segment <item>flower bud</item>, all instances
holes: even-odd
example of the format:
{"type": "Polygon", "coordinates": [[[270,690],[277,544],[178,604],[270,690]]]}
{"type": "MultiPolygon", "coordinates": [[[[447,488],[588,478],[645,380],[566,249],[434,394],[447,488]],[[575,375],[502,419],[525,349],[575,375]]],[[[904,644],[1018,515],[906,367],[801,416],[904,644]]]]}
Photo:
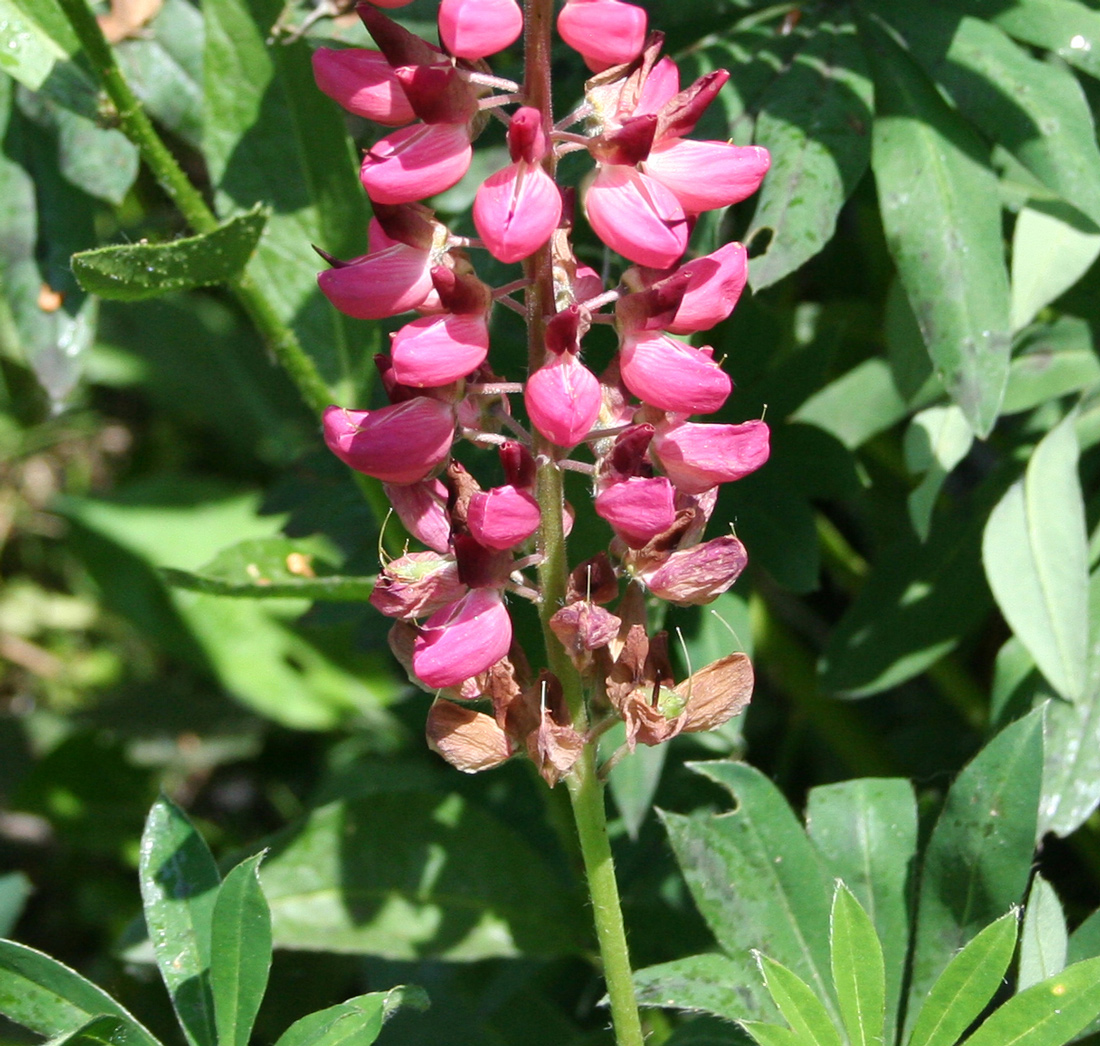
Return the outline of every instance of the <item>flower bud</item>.
{"type": "Polygon", "coordinates": [[[405,485],[384,484],[384,491],[400,520],[410,534],[429,548],[441,553],[449,551],[451,544],[451,521],[447,511],[447,490],[440,480],[432,478],[405,485]]]}
{"type": "Polygon", "coordinates": [[[615,0],[568,0],[557,18],[558,32],[566,43],[581,54],[589,68],[596,72],[621,64],[631,62],[641,54],[646,39],[647,19],[645,10],[638,6],[615,0]]]}
{"type": "Polygon", "coordinates": [[[320,47],[313,53],[312,62],[314,77],[320,90],[350,112],[386,126],[400,126],[413,122],[415,115],[388,61],[380,52],[365,48],[336,49],[320,47]]]}
{"type": "Polygon", "coordinates": [[[456,57],[475,60],[497,53],[516,41],[523,29],[523,15],[515,0],[442,0],[438,14],[440,39],[448,51],[456,57]]]}
{"type": "Polygon", "coordinates": [[[446,314],[422,317],[407,324],[392,335],[393,368],[397,380],[406,385],[423,388],[435,388],[447,385],[477,369],[486,360],[489,344],[488,324],[484,314],[460,315],[446,314]]]}
{"type": "Polygon", "coordinates": [[[599,415],[602,399],[599,381],[573,354],[567,353],[552,360],[529,377],[525,387],[525,402],[530,420],[543,436],[558,446],[570,448],[580,443],[591,430],[599,415]]]}
{"type": "Polygon", "coordinates": [[[338,310],[356,319],[382,319],[415,308],[424,302],[433,288],[430,272],[430,257],[429,252],[398,244],[321,272],[318,276],[318,284],[322,292],[338,310]]]}
{"type": "Polygon", "coordinates": [[[427,616],[456,601],[466,594],[467,588],[460,580],[457,562],[453,556],[443,556],[433,551],[408,553],[389,562],[379,574],[368,602],[386,616],[408,619],[427,616]]]}
{"type": "Polygon", "coordinates": [[[487,547],[501,550],[508,549],[520,544],[533,535],[538,528],[540,520],[539,504],[532,495],[511,485],[506,485],[483,492],[479,491],[471,497],[467,512],[467,525],[472,536],[481,544],[487,547]]]}
{"type": "Polygon", "coordinates": [[[562,208],[561,193],[553,180],[540,166],[520,161],[490,175],[477,191],[473,207],[473,220],[479,235],[492,255],[502,262],[513,263],[530,256],[548,241],[560,222],[562,208]]]}
{"type": "Polygon", "coordinates": [[[638,264],[664,269],[673,266],[686,249],[689,231],[684,210],[674,193],[660,183],[631,167],[606,165],[601,166],[585,197],[585,207],[589,222],[599,238],[614,250],[638,264]]]}
{"type": "Polygon", "coordinates": [[[453,766],[465,773],[474,773],[501,765],[512,755],[512,747],[506,734],[492,716],[441,698],[435,701],[429,710],[426,723],[426,736],[429,747],[453,766]]]}
{"type": "Polygon", "coordinates": [[[713,351],[710,347],[696,348],[670,337],[643,332],[638,334],[629,334],[624,338],[619,358],[622,380],[630,392],[648,404],[673,413],[710,413],[721,408],[732,390],[732,380],[712,358],[713,351]]]}
{"type": "Polygon", "coordinates": [[[755,420],[740,424],[714,424],[680,423],[658,430],[651,447],[662,469],[680,491],[690,494],[698,494],[717,484],[737,480],[761,467],[769,457],[769,428],[763,421],[755,420]]]}
{"type": "Polygon", "coordinates": [[[472,590],[460,600],[434,613],[421,629],[413,647],[412,664],[415,674],[426,686],[438,688],[455,686],[487,669],[508,653],[512,635],[511,622],[500,592],[490,588],[478,588],[472,590]]]}
{"type": "Polygon", "coordinates": [[[550,150],[551,144],[544,128],[540,111],[530,106],[522,106],[513,114],[508,126],[507,139],[510,156],[513,162],[523,161],[532,164],[538,164],[544,159],[550,150]]]}
{"type": "Polygon", "coordinates": [[[392,484],[411,484],[423,479],[445,460],[449,454],[454,432],[454,415],[451,406],[426,397],[419,397],[372,411],[357,411],[331,406],[324,411],[323,426],[326,443],[341,461],[358,471],[392,484]]]}
{"type": "Polygon", "coordinates": [[[468,170],[472,155],[469,132],[465,123],[445,123],[440,124],[416,124],[396,131],[375,143],[366,153],[360,171],[360,179],[372,201],[388,204],[410,203],[452,188],[468,170]]]}
{"type": "Polygon", "coordinates": [[[672,485],[665,477],[645,478],[639,476],[613,483],[600,492],[595,499],[595,512],[608,522],[627,545],[633,548],[641,548],[671,527],[675,519],[674,494],[672,485]]]}
{"type": "Polygon", "coordinates": [[[644,581],[655,596],[678,605],[700,605],[709,603],[731,587],[747,564],[747,555],[741,542],[732,535],[714,539],[684,550],[673,552],[662,562],[638,570],[638,576],[644,581]]]}
{"type": "Polygon", "coordinates": [[[756,191],[770,165],[770,155],[766,149],[756,146],[743,147],[716,141],[696,141],[680,138],[669,138],[655,145],[642,166],[646,174],[673,193],[686,213],[695,214],[740,202],[756,191]]]}

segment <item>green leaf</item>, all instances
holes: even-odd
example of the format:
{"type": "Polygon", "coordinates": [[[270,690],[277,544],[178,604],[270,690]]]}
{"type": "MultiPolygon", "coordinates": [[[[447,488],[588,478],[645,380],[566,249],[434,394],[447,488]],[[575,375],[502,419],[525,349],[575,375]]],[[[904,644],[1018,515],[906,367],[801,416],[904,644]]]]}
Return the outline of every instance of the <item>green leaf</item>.
{"type": "Polygon", "coordinates": [[[1094,76],[1100,76],[1100,13],[1075,0],[1024,0],[1013,5],[994,11],[982,6],[982,13],[1009,34],[1027,43],[1050,50],[1070,64],[1094,76]]]}
{"type": "Polygon", "coordinates": [[[129,1042],[149,1046],[159,1046],[157,1040],[108,994],[79,974],[43,953],[11,941],[0,940],[0,1014],[42,1036],[53,1038],[71,1033],[98,1015],[106,1015],[127,1025],[129,1042]]]}
{"type": "Polygon", "coordinates": [[[1085,320],[1063,315],[1049,325],[1044,325],[1025,334],[1012,361],[1003,409],[1004,415],[1027,410],[1053,399],[1079,391],[1100,382],[1100,363],[1094,350],[1089,324],[1085,320]]]}
{"type": "MultiPolygon", "coordinates": [[[[650,810],[665,762],[667,745],[647,746],[642,745],[622,756],[612,769],[608,779],[609,790],[630,838],[635,839],[650,810]]],[[[625,724],[617,722],[601,739],[601,756],[611,757],[625,742],[625,724]]]]}
{"type": "Polygon", "coordinates": [[[498,956],[575,954],[587,930],[582,907],[530,845],[491,816],[456,795],[403,792],[329,804],[311,813],[304,822],[277,838],[260,877],[272,912],[275,943],[277,947],[372,954],[394,959],[435,958],[466,961],[498,956]]]}
{"type": "Polygon", "coordinates": [[[1019,212],[1014,229],[1012,252],[1012,293],[1011,326],[1015,332],[1027,325],[1041,309],[1057,299],[1087,272],[1100,253],[1100,230],[1066,203],[1031,203],[1019,212]]]}
{"type": "Polygon", "coordinates": [[[825,17],[814,28],[807,42],[760,100],[754,140],[771,151],[772,165],[762,187],[751,227],[745,238],[750,241],[767,228],[773,233],[768,251],[750,262],[750,280],[754,291],[772,285],[819,252],[833,236],[838,213],[864,173],[870,157],[870,127],[873,90],[851,19],[825,17]]]}
{"type": "Polygon", "coordinates": [[[874,923],[855,897],[843,883],[838,883],[833,904],[831,934],[831,956],[833,981],[848,1041],[851,1046],[870,1046],[884,1043],[884,1023],[886,1010],[884,954],[874,923]]]}
{"type": "Polygon", "coordinates": [[[144,1046],[148,1041],[143,1032],[132,1020],[125,1020],[111,1015],[102,1015],[95,1018],[75,1031],[52,1040],[53,1046],[144,1046]]]}
{"type": "Polygon", "coordinates": [[[180,808],[162,796],[150,811],[141,843],[140,880],[145,918],[157,963],[190,1046],[218,1046],[209,977],[212,919],[220,879],[217,868],[205,842],[180,808]]]}
{"type": "Polygon", "coordinates": [[[428,1005],[427,995],[420,988],[399,986],[388,991],[364,994],[300,1019],[290,1026],[278,1039],[275,1046],[369,1046],[375,1041],[385,1021],[399,1008],[427,1009],[428,1005]]]}
{"type": "Polygon", "coordinates": [[[1061,904],[1053,888],[1038,872],[1033,880],[1026,905],[1020,943],[1020,953],[1017,992],[1022,991],[1061,972],[1066,964],[1068,933],[1061,904]]]}
{"type": "Polygon", "coordinates": [[[338,257],[350,258],[364,253],[368,213],[365,194],[356,176],[357,167],[339,107],[315,88],[308,45],[303,39],[289,45],[267,46],[264,34],[280,14],[280,0],[211,0],[203,5],[206,33],[204,67],[205,98],[203,148],[213,183],[218,214],[224,218],[247,211],[260,199],[270,206],[273,213],[247,272],[266,292],[281,320],[290,324],[328,382],[345,381],[339,392],[341,400],[358,398],[354,387],[371,373],[372,353],[365,351],[374,336],[374,326],[349,320],[331,306],[316,287],[317,262],[308,244],[315,243],[338,257]]]}
{"type": "Polygon", "coordinates": [[[259,882],[258,867],[265,854],[261,853],[240,863],[227,874],[218,891],[212,915],[210,978],[219,1046],[247,1046],[267,985],[272,955],[271,915],[259,882]]]}
{"type": "Polygon", "coordinates": [[[965,1046],[1060,1046],[1069,1041],[1100,1013],[1100,957],[1080,962],[1016,995],[995,1011],[966,1041],[965,1046]]]}
{"type": "Polygon", "coordinates": [[[1017,911],[1011,911],[982,930],[950,961],[922,1000],[907,1046],[955,1046],[959,1037],[983,1011],[1001,985],[1015,949],[1018,919],[1017,911]]]}
{"type": "Polygon", "coordinates": [[[889,365],[883,359],[875,357],[861,362],[839,378],[826,385],[804,402],[791,417],[792,421],[815,425],[836,437],[849,450],[857,449],[877,434],[893,426],[908,413],[908,405],[899,392],[889,365]],[[853,409],[854,404],[860,405],[858,410],[853,409]]]}
{"type": "Polygon", "coordinates": [[[1021,901],[1030,874],[1042,773],[1042,710],[1037,710],[998,733],[961,772],[950,789],[926,849],[921,877],[908,1011],[912,1015],[957,950],[994,919],[1021,901]]]}
{"type": "Polygon", "coordinates": [[[73,272],[84,289],[105,298],[126,301],[142,300],[173,291],[186,290],[230,281],[240,274],[253,254],[268,219],[267,211],[259,205],[250,212],[231,219],[215,231],[160,244],[141,244],[103,247],[73,255],[73,272]]]}
{"type": "Polygon", "coordinates": [[[741,1025],[760,1046],[803,1046],[804,1041],[792,1030],[782,1026],[769,1024],[762,1022],[742,1021],[741,1025]]]}
{"type": "Polygon", "coordinates": [[[1088,605],[1087,542],[1082,495],[1077,475],[1078,449],[1074,416],[1070,415],[1056,427],[1035,447],[1024,477],[1010,488],[990,515],[983,537],[982,556],[988,581],[1003,615],[1057,692],[1071,701],[1080,697],[1084,691],[1088,648],[1088,605]]]}
{"type": "Polygon", "coordinates": [[[315,539],[289,539],[281,536],[246,540],[224,550],[205,566],[194,572],[165,568],[161,572],[170,585],[213,595],[259,598],[298,598],[316,600],[364,602],[373,591],[374,578],[339,576],[327,559],[334,553],[326,544],[315,539]]]}
{"type": "Polygon", "coordinates": [[[821,1001],[804,981],[785,967],[765,956],[760,956],[760,965],[767,987],[783,1017],[791,1027],[799,1041],[807,1046],[841,1046],[841,1039],[829,1016],[829,1012],[821,1001]]]}
{"type": "Polygon", "coordinates": [[[882,30],[867,25],[865,35],[874,68],[878,114],[874,124],[872,160],[888,245],[932,359],[948,391],[979,436],[985,437],[995,424],[1007,377],[1010,343],[1008,335],[1009,285],[1005,267],[996,176],[988,164],[988,151],[967,124],[946,103],[914,63],[882,30]]]}
{"type": "Polygon", "coordinates": [[[1067,961],[1072,964],[1086,959],[1100,956],[1100,909],[1097,909],[1082,922],[1070,936],[1067,951],[1067,961]]]}
{"type": "Polygon", "coordinates": [[[908,501],[910,517],[915,530],[922,541],[927,539],[935,502],[947,476],[968,453],[973,443],[973,433],[960,408],[954,405],[928,408],[915,415],[905,435],[904,448],[907,468],[912,475],[924,473],[920,484],[910,493],[908,501]]]}
{"type": "Polygon", "coordinates": [[[30,880],[21,872],[11,872],[0,877],[0,937],[6,936],[19,919],[27,899],[33,890],[30,880]]]}
{"type": "Polygon", "coordinates": [[[909,943],[910,869],[914,863],[917,843],[917,807],[911,783],[903,779],[862,778],[814,788],[809,793],[806,811],[807,832],[826,862],[830,873],[844,882],[871,918],[883,952],[885,984],[885,1043],[893,1042],[909,943]]]}
{"type": "Polygon", "coordinates": [[[0,71],[14,78],[32,91],[37,91],[44,83],[56,64],[65,60],[68,56],[65,50],[44,30],[42,26],[13,0],[0,0],[0,23],[3,27],[5,45],[0,48],[0,71]]]}
{"type": "Polygon", "coordinates": [[[635,971],[634,980],[640,1005],[710,1013],[731,1021],[743,1018],[748,1014],[758,1017],[775,1018],[777,1011],[761,981],[758,967],[746,951],[735,958],[717,953],[708,953],[691,956],[635,971]]]}
{"type": "MultiPolygon", "coordinates": [[[[698,907],[724,951],[736,961],[746,963],[753,949],[765,941],[773,957],[808,982],[822,999],[829,999],[828,976],[829,879],[820,859],[781,793],[763,774],[748,765],[732,762],[691,763],[692,768],[730,791],[738,802],[735,809],[724,813],[663,814],[674,853],[698,907]]],[[[751,1019],[770,1014],[743,1012],[740,1016],[751,1019]]]]}

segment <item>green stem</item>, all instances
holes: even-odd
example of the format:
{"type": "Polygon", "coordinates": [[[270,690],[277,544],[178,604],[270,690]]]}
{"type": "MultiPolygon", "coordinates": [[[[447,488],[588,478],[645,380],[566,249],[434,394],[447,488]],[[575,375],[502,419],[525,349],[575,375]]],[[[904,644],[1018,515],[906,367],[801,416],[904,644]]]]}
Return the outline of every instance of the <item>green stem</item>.
{"type": "MultiPolygon", "coordinates": [[[[161,186],[196,233],[208,233],[218,228],[219,222],[199,191],[190,181],[156,131],[123,75],[92,11],[84,0],[60,0],[61,6],[116,110],[120,129],[134,143],[161,186]]],[[[305,353],[293,331],[282,321],[271,301],[246,273],[229,282],[230,287],[275,357],[294,382],[307,405],[318,414],[331,402],[330,392],[311,358],[305,353]]]]}

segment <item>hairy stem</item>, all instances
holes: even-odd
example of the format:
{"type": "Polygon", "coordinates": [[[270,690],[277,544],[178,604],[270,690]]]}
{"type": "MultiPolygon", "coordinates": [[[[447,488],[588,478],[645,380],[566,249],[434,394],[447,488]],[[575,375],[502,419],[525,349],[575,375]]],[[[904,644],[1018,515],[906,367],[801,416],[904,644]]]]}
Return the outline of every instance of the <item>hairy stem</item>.
{"type": "MultiPolygon", "coordinates": [[[[644,1041],[632,978],[632,972],[607,828],[603,786],[596,772],[596,744],[594,739],[587,743],[567,782],[589,893],[618,1046],[643,1046],[644,1041]]],[[[588,717],[583,683],[570,657],[549,626],[550,617],[563,605],[569,572],[563,528],[564,483],[557,449],[536,434],[535,447],[541,463],[537,472],[536,491],[540,507],[539,551],[541,555],[538,573],[541,592],[540,618],[549,668],[558,676],[577,731],[587,731],[588,717]]],[[[550,69],[550,52],[553,0],[525,0],[525,75],[523,91],[526,104],[540,110],[546,132],[553,128],[550,69]]],[[[555,311],[552,252],[548,243],[525,263],[525,274],[530,282],[525,299],[528,328],[528,368],[532,373],[545,363],[545,322],[555,311]]],[[[548,174],[554,175],[555,157],[552,149],[543,162],[548,174]]]]}
{"type": "MultiPolygon", "coordinates": [[[[189,180],[153,126],[123,75],[93,13],[84,0],[60,0],[61,6],[116,110],[120,129],[134,144],[164,190],[196,233],[208,233],[218,228],[219,222],[199,191],[189,180]]],[[[241,274],[228,284],[272,353],[294,382],[307,405],[318,414],[332,401],[330,392],[311,358],[305,353],[293,331],[281,320],[272,302],[247,274],[241,274]]]]}

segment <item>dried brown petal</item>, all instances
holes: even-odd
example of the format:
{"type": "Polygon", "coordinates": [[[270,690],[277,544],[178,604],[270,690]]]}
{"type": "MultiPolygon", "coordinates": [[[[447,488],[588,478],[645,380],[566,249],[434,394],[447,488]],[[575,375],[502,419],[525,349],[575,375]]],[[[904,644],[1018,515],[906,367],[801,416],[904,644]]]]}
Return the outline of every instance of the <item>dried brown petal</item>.
{"type": "Polygon", "coordinates": [[[605,552],[600,552],[594,557],[579,564],[569,575],[565,600],[570,603],[582,600],[599,604],[610,602],[618,595],[619,589],[617,576],[609,558],[605,552]]]}
{"type": "Polygon", "coordinates": [[[709,664],[673,688],[687,701],[684,732],[699,732],[715,729],[742,711],[750,701],[754,683],[754,672],[749,658],[744,653],[734,653],[709,664]]]}
{"type": "Polygon", "coordinates": [[[429,747],[458,769],[466,773],[474,773],[500,765],[511,756],[512,750],[506,734],[491,716],[440,698],[429,709],[426,725],[426,735],[429,747]]]}

